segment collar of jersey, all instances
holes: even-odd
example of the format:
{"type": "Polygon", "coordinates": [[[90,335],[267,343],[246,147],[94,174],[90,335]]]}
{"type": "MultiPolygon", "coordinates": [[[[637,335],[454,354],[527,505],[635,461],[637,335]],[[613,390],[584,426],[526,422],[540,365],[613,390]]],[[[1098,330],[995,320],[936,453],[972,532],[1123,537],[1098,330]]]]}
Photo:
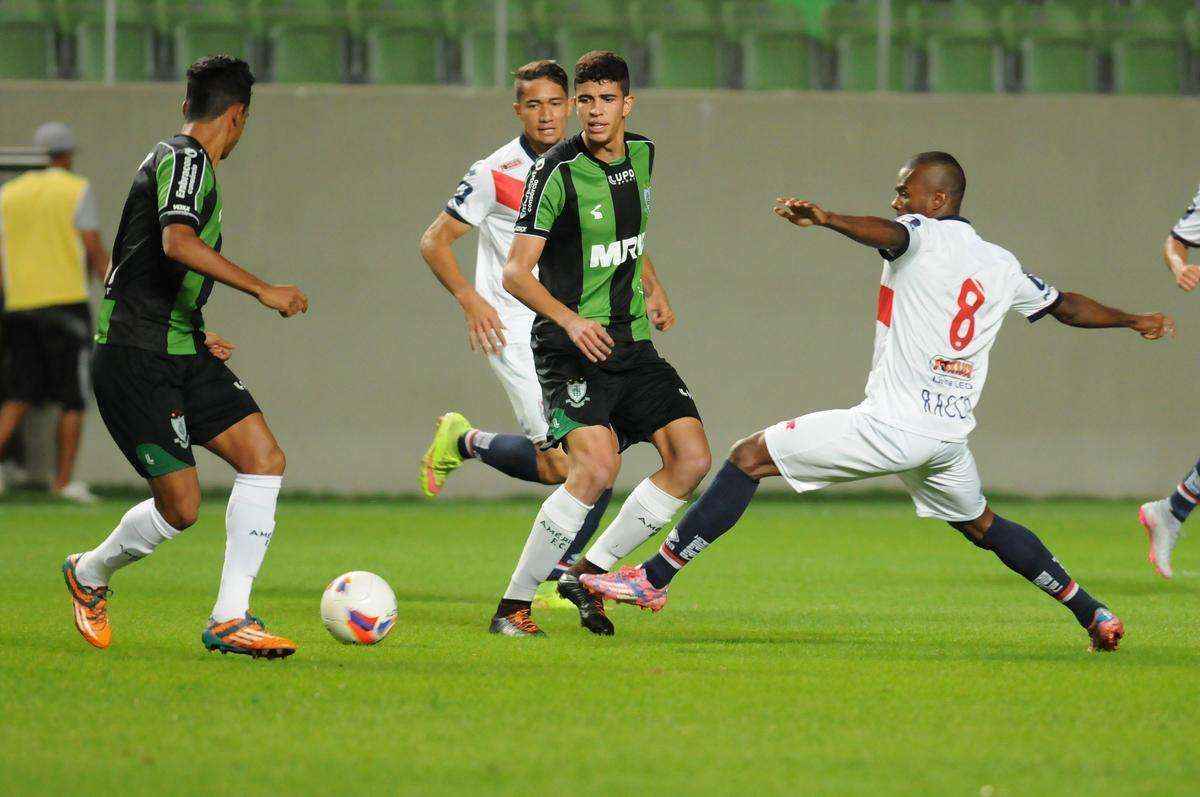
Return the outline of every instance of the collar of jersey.
{"type": "Polygon", "coordinates": [[[177,137],[186,139],[192,143],[198,151],[204,152],[207,158],[207,152],[197,139],[187,134],[182,133],[178,133],[177,137]]]}
{"type": "Polygon", "coordinates": [[[588,149],[584,141],[582,132],[575,135],[575,143],[580,152],[588,159],[597,165],[605,171],[615,171],[620,168],[624,167],[629,158],[628,138],[624,143],[624,156],[619,160],[612,163],[607,163],[593,156],[588,149]]]}
{"type": "Polygon", "coordinates": [[[970,220],[958,215],[949,215],[951,216],[942,217],[940,220],[946,221],[947,220],[959,221],[967,224],[972,225],[970,220]]]}
{"type": "Polygon", "coordinates": [[[531,160],[536,161],[539,157],[534,151],[524,133],[519,136],[519,141],[520,145],[526,154],[531,160]]]}

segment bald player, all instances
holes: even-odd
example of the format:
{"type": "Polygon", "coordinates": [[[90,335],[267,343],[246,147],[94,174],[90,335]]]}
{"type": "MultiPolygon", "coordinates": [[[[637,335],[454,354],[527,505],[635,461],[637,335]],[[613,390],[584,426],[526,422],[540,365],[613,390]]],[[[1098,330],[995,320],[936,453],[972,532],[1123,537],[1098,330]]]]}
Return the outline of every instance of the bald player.
{"type": "Polygon", "coordinates": [[[801,228],[825,227],[879,251],[885,261],[879,294],[873,360],[864,402],[853,408],[813,413],[783,422],[738,441],[721,471],[653,557],[640,566],[605,575],[584,575],[580,581],[595,594],[659,611],[666,602],[668,585],[675,574],[738,522],[763,478],[781,475],[798,493],[887,474],[899,475],[921,516],[944,520],[976,546],[994,553],[1003,563],[1064,605],[1091,637],[1091,650],[1115,650],[1124,634],[1123,623],[1106,606],[1083,590],[1032,531],[995,513],[988,504],[967,440],[987,375],[989,353],[1008,310],[1015,310],[1032,323],[1049,314],[1067,326],[1083,328],[1129,328],[1151,341],[1174,333],[1173,320],[1160,314],[1130,315],[1078,294],[1063,293],[1023,271],[1017,259],[1006,250],[981,238],[960,212],[966,185],[965,173],[954,157],[944,152],[925,152],[912,157],[899,171],[893,203],[896,219],[837,215],[807,201],[780,197],[773,212],[801,228]]]}

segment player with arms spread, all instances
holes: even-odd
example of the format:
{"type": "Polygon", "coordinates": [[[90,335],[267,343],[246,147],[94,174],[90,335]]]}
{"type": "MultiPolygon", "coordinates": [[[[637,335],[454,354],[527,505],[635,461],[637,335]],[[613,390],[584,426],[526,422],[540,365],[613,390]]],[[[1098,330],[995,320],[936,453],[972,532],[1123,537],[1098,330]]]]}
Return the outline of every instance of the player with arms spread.
{"type": "MultiPolygon", "coordinates": [[[[1139,520],[1149,538],[1148,560],[1163,579],[1173,578],[1171,558],[1181,533],[1182,524],[1186,521],[1200,500],[1200,461],[1187,473],[1171,494],[1162,499],[1145,503],[1139,508],[1139,520]]],[[[1177,285],[1186,292],[1193,291],[1200,283],[1200,266],[1188,263],[1188,249],[1200,248],[1200,192],[1199,190],[1163,243],[1163,258],[1177,285]]]]}
{"type": "Polygon", "coordinates": [[[549,442],[567,446],[567,481],[542,504],[508,588],[498,606],[490,630],[517,637],[542,633],[528,613],[533,592],[573,543],[588,513],[616,477],[623,448],[647,440],[661,453],[663,467],[635,488],[616,518],[584,556],[559,578],[558,593],[579,607],[582,626],[596,634],[614,633],[601,601],[594,599],[579,583],[579,574],[605,572],[669,522],[709,470],[709,447],[696,405],[682,379],[652,346],[649,308],[661,293],[645,250],[645,231],[651,209],[654,144],[624,129],[633,105],[627,64],[613,52],[593,51],[579,58],[574,72],[575,103],[584,130],[551,149],[536,162],[527,181],[515,237],[503,274],[504,289],[538,314],[533,327],[533,353],[549,419],[549,442]]]}
{"type": "Polygon", "coordinates": [[[276,501],[284,469],[284,455],[252,396],[225,363],[235,346],[204,327],[202,309],[216,281],[237,288],[284,317],[307,311],[307,297],[293,285],[270,285],[222,256],[222,200],[215,169],[230,156],[245,130],[254,79],[244,61],[221,55],[202,58],[189,67],[181,133],[157,144],[140,165],[125,203],[100,312],[91,372],[99,412],[116,444],[139,475],[148,480],[153,497],[131,508],[108,537],[92,550],[68,556],[62,569],[73,604],[76,628],[94,647],[108,648],[112,635],[107,613],[108,585],[114,572],[146,556],[196,522],[201,496],[191,445],[200,444],[229,463],[237,471],[226,514],[227,544],[218,597],[201,641],[207,649],[272,658],[286,657],[296,650],[292,641],[269,633],[249,611],[249,595],[274,530],[276,501]]]}
{"type": "Polygon", "coordinates": [[[993,512],[985,499],[976,465],[967,443],[987,374],[989,353],[1008,310],[1015,310],[1032,322],[1050,314],[1065,325],[1083,328],[1130,328],[1150,341],[1174,333],[1173,320],[1160,314],[1133,315],[1104,306],[1080,294],[1061,292],[1025,272],[1011,253],[982,239],[959,213],[967,181],[958,161],[945,152],[925,152],[914,157],[901,168],[896,186],[895,220],[834,214],[808,201],[779,198],[775,214],[801,227],[823,226],[880,251],[885,261],[879,297],[874,354],[864,402],[855,408],[814,413],[772,426],[737,443],[722,470],[669,536],[657,554],[638,567],[599,577],[583,576],[583,584],[598,595],[658,610],[666,603],[668,584],[675,574],[739,520],[763,478],[781,474],[798,493],[886,474],[898,474],[912,498],[919,516],[943,519],[977,546],[993,552],[1007,566],[1065,605],[1090,635],[1093,650],[1116,650],[1124,631],[1122,620],[1080,587],[1032,531],[993,512]]]}
{"type": "MultiPolygon", "coordinates": [[[[569,79],[563,67],[550,59],[529,63],[516,70],[514,112],[524,128],[522,134],[471,166],[455,193],[421,238],[421,253],[432,272],[463,308],[471,350],[482,351],[508,396],[523,434],[504,434],[475,429],[461,413],[450,411],[438,418],[434,438],[421,461],[420,487],[429,498],[439,495],[448,475],[468,459],[477,459],[513,478],[556,486],[567,478],[567,457],[559,448],[542,448],[549,435],[531,345],[531,333],[535,314],[503,289],[502,273],[512,242],[527,175],[537,159],[564,138],[570,108],[569,79]],[[463,276],[451,245],[474,227],[479,229],[474,286],[463,276]]],[[[577,558],[597,528],[612,495],[608,489],[598,499],[571,547],[567,549],[537,594],[537,602],[570,606],[553,593],[553,583],[577,558]]],[[[670,312],[661,291],[665,312],[670,312]]]]}

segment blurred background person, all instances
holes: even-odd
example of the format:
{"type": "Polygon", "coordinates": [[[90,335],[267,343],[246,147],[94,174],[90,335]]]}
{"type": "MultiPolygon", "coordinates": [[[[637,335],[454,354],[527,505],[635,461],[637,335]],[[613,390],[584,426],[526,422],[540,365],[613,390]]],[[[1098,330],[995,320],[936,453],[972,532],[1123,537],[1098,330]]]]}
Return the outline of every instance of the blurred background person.
{"type": "Polygon", "coordinates": [[[36,129],[34,147],[46,152],[51,162],[47,169],[28,172],[0,187],[0,265],[5,301],[1,320],[5,345],[0,367],[5,399],[0,406],[0,458],[29,409],[44,404],[58,405],[56,472],[51,487],[56,496],[87,503],[95,499],[85,483],[71,480],[83,425],[84,393],[82,359],[92,335],[87,289],[88,273],[103,281],[110,261],[99,234],[99,215],[95,197],[87,179],[71,172],[76,144],[72,131],[63,123],[49,122],[36,129]]]}

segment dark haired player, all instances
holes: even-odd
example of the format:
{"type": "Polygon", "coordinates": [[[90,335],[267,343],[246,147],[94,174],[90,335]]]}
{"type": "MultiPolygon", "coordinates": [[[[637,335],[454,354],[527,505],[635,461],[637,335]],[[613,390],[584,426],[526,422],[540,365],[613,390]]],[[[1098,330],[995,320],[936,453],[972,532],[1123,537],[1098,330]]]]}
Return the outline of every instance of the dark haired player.
{"type": "Polygon", "coordinates": [[[201,639],[206,649],[273,658],[289,656],[296,648],[290,640],[270,634],[249,611],[250,591],[274,532],[276,503],[284,469],[284,456],[253,397],[225,364],[235,346],[204,327],[201,311],[216,281],[254,296],[261,304],[285,317],[307,311],[308,300],[296,286],[269,284],[221,256],[222,202],[215,169],[230,156],[245,130],[254,80],[246,62],[221,55],[201,58],[188,69],[182,132],[156,145],[139,167],[124,207],[100,312],[91,374],[99,411],[113,439],[139,475],[148,480],[153,497],[130,508],[110,535],[91,551],[68,556],[63,567],[78,630],[94,647],[107,648],[112,637],[106,607],[112,573],[146,556],[196,522],[201,497],[191,445],[198,443],[226,461],[237,471],[226,514],[227,542],[218,597],[201,639]]]}
{"type": "Polygon", "coordinates": [[[1032,322],[1048,314],[1066,325],[1083,328],[1130,328],[1151,341],[1175,332],[1173,320],[1160,314],[1133,315],[1109,308],[1079,294],[1063,293],[1023,271],[1013,254],[982,239],[959,213],[967,181],[960,165],[949,153],[926,152],[913,157],[900,170],[892,204],[897,220],[830,213],[810,202],[779,198],[774,213],[801,227],[822,226],[880,251],[885,260],[879,298],[874,355],[864,402],[855,408],[814,413],[772,426],[737,443],[724,467],[650,560],[614,574],[581,579],[595,594],[659,611],[666,602],[668,584],[675,574],[735,524],[749,504],[761,479],[781,474],[798,493],[886,474],[897,474],[911,495],[919,516],[943,519],[978,547],[991,551],[1007,566],[1065,605],[1089,634],[1093,650],[1116,650],[1124,631],[1123,622],[1076,583],[1032,531],[993,512],[984,496],[978,472],[967,441],[987,375],[989,353],[1008,310],[1015,310],[1032,322]]]}
{"type": "Polygon", "coordinates": [[[514,241],[503,272],[503,288],[538,314],[533,326],[533,352],[549,422],[549,442],[566,445],[568,478],[541,506],[508,588],[494,615],[490,631],[519,637],[542,633],[529,615],[533,592],[574,542],[586,518],[616,478],[623,448],[649,440],[661,454],[663,467],[635,488],[617,516],[586,554],[559,578],[558,593],[578,606],[583,626],[596,634],[614,633],[601,601],[593,599],[577,580],[580,573],[603,573],[668,523],[709,470],[709,447],[697,408],[683,380],[653,347],[648,306],[661,290],[649,267],[644,235],[652,206],[653,142],[624,130],[634,103],[626,63],[612,52],[594,51],[582,56],[574,68],[575,105],[584,130],[552,148],[536,162],[526,184],[514,241]]]}

